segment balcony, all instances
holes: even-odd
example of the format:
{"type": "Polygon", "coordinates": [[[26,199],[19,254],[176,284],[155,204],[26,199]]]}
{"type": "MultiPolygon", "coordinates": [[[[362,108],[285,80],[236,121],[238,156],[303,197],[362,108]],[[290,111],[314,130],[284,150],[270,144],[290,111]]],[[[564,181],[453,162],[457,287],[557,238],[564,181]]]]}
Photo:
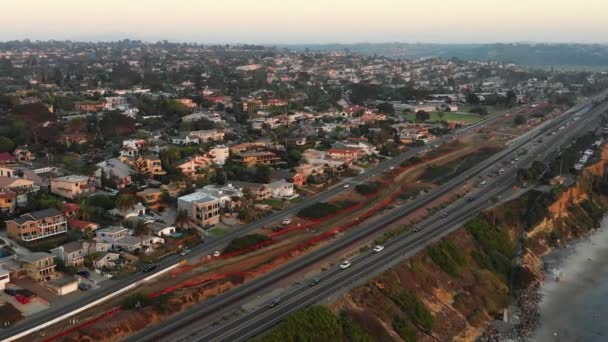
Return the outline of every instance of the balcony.
{"type": "Polygon", "coordinates": [[[60,234],[67,232],[67,226],[64,227],[56,230],[50,231],[44,231],[40,234],[31,234],[21,235],[21,240],[28,242],[60,234]]]}

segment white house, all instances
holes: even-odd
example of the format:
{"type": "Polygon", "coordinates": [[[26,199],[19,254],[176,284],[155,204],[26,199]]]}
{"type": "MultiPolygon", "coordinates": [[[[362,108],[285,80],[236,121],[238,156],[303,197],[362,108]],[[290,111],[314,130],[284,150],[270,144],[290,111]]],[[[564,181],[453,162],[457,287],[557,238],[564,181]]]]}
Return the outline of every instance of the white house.
{"type": "Polygon", "coordinates": [[[291,198],[297,195],[294,190],[294,184],[288,182],[284,180],[280,180],[269,183],[268,186],[271,190],[271,196],[274,198],[291,198]]]}

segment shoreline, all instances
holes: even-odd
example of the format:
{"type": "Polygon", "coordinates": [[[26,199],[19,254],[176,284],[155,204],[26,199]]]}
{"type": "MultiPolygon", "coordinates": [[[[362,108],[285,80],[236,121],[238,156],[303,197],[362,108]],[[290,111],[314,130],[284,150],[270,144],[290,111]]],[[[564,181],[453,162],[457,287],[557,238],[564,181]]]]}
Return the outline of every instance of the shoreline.
{"type": "Polygon", "coordinates": [[[542,258],[544,271],[544,280],[538,289],[539,301],[538,306],[539,315],[538,326],[529,337],[530,341],[538,342],[553,341],[604,341],[608,339],[608,324],[601,324],[600,318],[608,314],[608,306],[603,304],[608,303],[608,285],[603,286],[608,280],[608,223],[608,216],[604,216],[600,224],[600,228],[592,231],[588,236],[572,241],[565,247],[554,250],[542,258]]]}

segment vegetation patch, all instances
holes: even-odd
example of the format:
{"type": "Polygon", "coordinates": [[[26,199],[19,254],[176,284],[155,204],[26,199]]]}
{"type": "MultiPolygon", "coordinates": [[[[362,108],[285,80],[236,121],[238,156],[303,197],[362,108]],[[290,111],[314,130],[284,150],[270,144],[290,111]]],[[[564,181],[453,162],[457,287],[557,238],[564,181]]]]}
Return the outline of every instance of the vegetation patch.
{"type": "Polygon", "coordinates": [[[337,213],[341,210],[352,206],[358,203],[357,202],[351,201],[341,201],[334,204],[323,202],[316,203],[309,206],[300,210],[297,215],[302,218],[311,219],[318,219],[326,217],[337,213]]]}
{"type": "Polygon", "coordinates": [[[232,240],[228,245],[223,251],[223,253],[231,253],[237,251],[245,250],[249,248],[253,247],[261,243],[266,242],[272,240],[268,236],[259,234],[249,234],[251,235],[246,235],[232,240]]]}
{"type": "Polygon", "coordinates": [[[381,185],[381,183],[377,182],[368,182],[366,183],[360,184],[355,187],[355,190],[362,195],[368,195],[376,193],[379,189],[381,185]]]}
{"type": "Polygon", "coordinates": [[[426,331],[431,331],[434,324],[434,319],[431,313],[417,296],[413,293],[403,288],[398,294],[391,296],[392,301],[410,318],[413,323],[426,331]]]}
{"type": "Polygon", "coordinates": [[[463,268],[467,263],[467,256],[463,249],[460,248],[450,241],[445,240],[428,247],[427,251],[432,260],[436,264],[445,272],[454,277],[460,277],[463,268]]]}
{"type": "Polygon", "coordinates": [[[505,231],[495,226],[480,218],[474,218],[465,224],[466,229],[476,242],[476,246],[473,252],[473,257],[477,263],[481,268],[496,272],[503,275],[507,280],[511,272],[511,260],[514,256],[515,252],[515,247],[508,235],[505,231]]]}

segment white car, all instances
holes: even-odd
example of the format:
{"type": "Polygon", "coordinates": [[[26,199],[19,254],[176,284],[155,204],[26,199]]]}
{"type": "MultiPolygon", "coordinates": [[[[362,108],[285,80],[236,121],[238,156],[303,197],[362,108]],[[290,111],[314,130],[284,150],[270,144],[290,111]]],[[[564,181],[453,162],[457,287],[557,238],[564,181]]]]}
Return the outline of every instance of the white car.
{"type": "Polygon", "coordinates": [[[219,257],[221,253],[219,252],[221,251],[215,251],[213,254],[214,257],[219,257]]]}
{"type": "Polygon", "coordinates": [[[350,186],[349,184],[346,184],[342,187],[347,188],[351,187],[350,186]]]}
{"type": "Polygon", "coordinates": [[[377,253],[382,251],[384,250],[384,246],[378,245],[377,245],[373,248],[373,252],[377,253]]]}
{"type": "Polygon", "coordinates": [[[292,219],[291,218],[287,218],[283,220],[282,223],[284,225],[289,225],[292,221],[292,219]]]}
{"type": "Polygon", "coordinates": [[[393,170],[396,168],[393,166],[392,166],[388,169],[393,170]]]}
{"type": "Polygon", "coordinates": [[[351,262],[349,261],[344,261],[339,265],[340,269],[345,269],[351,266],[351,262]]]}

